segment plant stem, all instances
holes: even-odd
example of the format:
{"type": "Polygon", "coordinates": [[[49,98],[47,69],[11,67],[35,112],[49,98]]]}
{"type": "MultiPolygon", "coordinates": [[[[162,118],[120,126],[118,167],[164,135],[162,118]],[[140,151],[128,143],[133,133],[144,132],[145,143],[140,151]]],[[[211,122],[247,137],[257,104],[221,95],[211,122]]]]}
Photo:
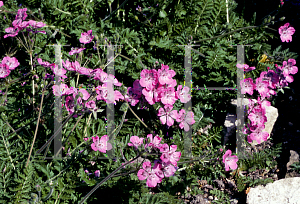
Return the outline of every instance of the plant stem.
{"type": "Polygon", "coordinates": [[[39,110],[39,114],[38,118],[35,132],[33,140],[30,151],[27,161],[26,166],[27,167],[29,162],[33,147],[33,146],[35,142],[36,137],[39,125],[40,118],[42,109],[44,95],[45,91],[43,90],[41,102],[39,110]]]}
{"type": "Polygon", "coordinates": [[[79,76],[81,74],[77,73],[77,77],[76,88],[78,86],[79,76]]]}
{"type": "MultiPolygon", "coordinates": [[[[34,99],[35,94],[34,79],[34,77],[32,77],[32,87],[33,101],[33,108],[34,110],[35,97],[34,99]]],[[[30,53],[30,61],[31,71],[33,72],[34,71],[33,66],[32,55],[32,51],[30,51],[29,55],[30,53]]]]}
{"type": "Polygon", "coordinates": [[[75,113],[75,111],[73,114],[69,115],[65,122],[62,125],[50,138],[36,153],[36,154],[40,154],[46,147],[54,138],[55,137],[58,135],[59,131],[61,131],[62,127],[64,127],[66,124],[71,118],[75,113]]]}
{"type": "Polygon", "coordinates": [[[72,129],[67,138],[66,138],[64,143],[63,144],[60,148],[58,152],[57,152],[55,156],[56,158],[58,154],[61,150],[63,146],[64,146],[68,139],[70,135],[74,130],[81,119],[84,115],[83,113],[78,119],[72,129]]]}
{"type": "Polygon", "coordinates": [[[126,102],[128,105],[128,107],[130,110],[139,121],[153,134],[155,133],[140,119],[131,108],[127,101],[126,102]]]}
{"type": "MultiPolygon", "coordinates": [[[[15,134],[16,132],[16,134],[23,143],[25,144],[25,141],[20,137],[22,136],[19,136],[11,125],[5,120],[6,124],[12,129],[15,134]]],[[[3,119],[3,121],[4,121],[4,120],[3,119]]]]}

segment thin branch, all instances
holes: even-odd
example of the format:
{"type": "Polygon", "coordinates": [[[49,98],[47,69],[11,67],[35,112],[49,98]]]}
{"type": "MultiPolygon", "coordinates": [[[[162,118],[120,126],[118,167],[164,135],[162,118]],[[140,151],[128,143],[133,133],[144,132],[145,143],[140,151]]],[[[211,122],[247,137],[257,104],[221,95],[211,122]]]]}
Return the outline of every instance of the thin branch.
{"type": "Polygon", "coordinates": [[[61,150],[62,148],[66,143],[71,134],[74,130],[81,119],[84,115],[83,113],[78,119],[74,125],[68,136],[65,140],[65,141],[60,148],[56,154],[55,157],[57,157],[57,156],[61,150]]]}
{"type": "Polygon", "coordinates": [[[39,115],[38,118],[35,132],[33,140],[30,151],[27,161],[26,166],[27,168],[30,158],[30,157],[32,153],[33,146],[35,142],[36,137],[39,125],[40,118],[41,114],[43,101],[44,97],[45,90],[43,90],[41,102],[39,111],[39,115]]]}
{"type": "Polygon", "coordinates": [[[6,124],[12,129],[15,134],[16,132],[16,134],[23,143],[25,143],[25,141],[20,137],[22,136],[19,136],[12,126],[5,120],[6,124]]]}
{"type": "Polygon", "coordinates": [[[128,105],[128,107],[130,110],[139,121],[153,134],[155,133],[140,119],[131,108],[127,101],[126,102],[128,105]]]}
{"type": "Polygon", "coordinates": [[[60,132],[63,126],[64,127],[66,124],[71,118],[75,113],[75,111],[73,114],[69,115],[65,122],[62,125],[54,134],[55,135],[52,135],[48,141],[37,151],[37,154],[40,154],[46,147],[54,138],[55,137],[59,134],[59,130],[60,132]]]}

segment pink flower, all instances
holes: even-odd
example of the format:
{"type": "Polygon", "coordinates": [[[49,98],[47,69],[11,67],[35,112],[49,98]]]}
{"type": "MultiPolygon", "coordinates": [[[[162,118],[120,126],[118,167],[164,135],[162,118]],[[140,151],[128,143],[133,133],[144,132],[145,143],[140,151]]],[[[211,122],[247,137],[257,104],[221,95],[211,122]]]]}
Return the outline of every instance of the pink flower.
{"type": "Polygon", "coordinates": [[[151,162],[144,162],[143,165],[143,169],[140,169],[137,174],[139,180],[143,180],[147,179],[147,183],[146,181],[147,186],[152,187],[156,187],[157,183],[161,183],[162,179],[160,176],[163,176],[163,174],[161,170],[160,169],[160,164],[156,163],[153,168],[152,170],[151,167],[151,162]]]}
{"type": "Polygon", "coordinates": [[[254,140],[256,140],[258,144],[259,144],[264,141],[267,141],[267,139],[269,135],[269,133],[264,131],[264,132],[262,131],[266,128],[265,127],[264,125],[261,126],[255,125],[251,127],[250,128],[251,132],[252,132],[247,138],[249,143],[250,143],[254,140]]]}
{"type": "Polygon", "coordinates": [[[172,162],[166,162],[168,163],[162,162],[162,170],[164,174],[165,178],[166,177],[174,176],[175,171],[176,173],[176,168],[170,163],[172,162]]]}
{"type": "Polygon", "coordinates": [[[169,66],[167,65],[163,65],[162,63],[161,69],[158,70],[157,74],[159,78],[158,79],[160,84],[162,85],[172,83],[172,77],[176,76],[174,75],[176,74],[174,70],[169,70],[169,66]]]}
{"type": "Polygon", "coordinates": [[[29,20],[28,23],[29,25],[36,29],[38,28],[42,28],[42,27],[46,26],[46,24],[42,22],[38,22],[33,20],[29,20]]]}
{"type": "Polygon", "coordinates": [[[105,136],[102,136],[100,140],[98,136],[94,137],[91,138],[93,138],[93,142],[95,143],[91,144],[91,148],[95,151],[99,150],[100,152],[105,153],[106,153],[107,150],[111,150],[112,149],[112,145],[106,141],[110,140],[109,139],[107,135],[103,135],[105,136]]]}
{"type": "Polygon", "coordinates": [[[6,64],[2,64],[1,62],[0,67],[0,78],[4,78],[8,76],[10,73],[10,71],[6,64]]]}
{"type": "Polygon", "coordinates": [[[145,88],[142,90],[142,94],[146,97],[145,98],[150,105],[156,104],[155,103],[154,94],[156,91],[154,88],[149,90],[145,88]]]}
{"type": "Polygon", "coordinates": [[[84,68],[86,67],[81,67],[80,71],[79,69],[78,72],[79,74],[83,75],[90,76],[91,72],[92,69],[84,68]]]}
{"type": "Polygon", "coordinates": [[[15,37],[18,33],[19,32],[19,28],[9,27],[5,29],[5,32],[10,34],[3,35],[5,36],[4,37],[4,38],[11,37],[15,37]]]}
{"type": "Polygon", "coordinates": [[[172,126],[174,124],[174,120],[173,119],[177,120],[178,113],[177,110],[173,110],[172,111],[173,107],[172,105],[165,105],[165,110],[162,108],[160,108],[158,112],[158,116],[160,116],[160,122],[161,120],[162,124],[166,124],[166,122],[168,126],[172,126]]]}
{"type": "Polygon", "coordinates": [[[187,103],[190,99],[191,101],[191,95],[189,95],[189,87],[187,87],[185,86],[182,90],[182,85],[179,85],[177,86],[176,97],[178,100],[179,98],[182,103],[187,103]]]}
{"type": "Polygon", "coordinates": [[[67,59],[65,63],[62,59],[62,63],[65,68],[69,71],[75,71],[75,68],[71,65],[73,64],[69,61],[67,59]]]}
{"type": "Polygon", "coordinates": [[[90,30],[85,33],[81,33],[81,38],[79,39],[80,43],[82,43],[86,44],[91,42],[94,37],[92,34],[92,30],[90,30]]]}
{"type": "Polygon", "coordinates": [[[267,121],[267,117],[265,115],[265,110],[261,108],[257,107],[259,108],[254,108],[252,112],[248,115],[248,117],[251,121],[251,125],[256,125],[261,126],[267,121]]]}
{"type": "Polygon", "coordinates": [[[15,18],[16,19],[20,19],[25,20],[27,16],[27,12],[26,14],[27,8],[22,8],[24,9],[19,9],[15,18]]]}
{"type": "Polygon", "coordinates": [[[242,89],[241,92],[243,94],[247,93],[251,95],[253,94],[253,90],[255,89],[255,84],[253,82],[252,78],[246,78],[248,79],[241,80],[240,83],[242,89]]]}
{"type": "Polygon", "coordinates": [[[113,92],[113,88],[112,90],[108,90],[106,84],[102,84],[102,86],[97,86],[96,89],[96,93],[98,94],[96,98],[98,100],[103,100],[107,103],[115,103],[121,99],[124,100],[124,96],[118,91],[116,90],[113,92]],[[110,94],[107,93],[114,93],[112,94],[108,95],[110,94]],[[114,96],[114,98],[110,98],[113,96],[114,96]]]}
{"type": "MultiPolygon", "coordinates": [[[[74,71],[78,72],[81,68],[81,67],[78,61],[73,62],[71,63],[74,70],[74,71]]],[[[71,71],[72,71],[72,70],[71,69],[71,71]]]]}
{"type": "Polygon", "coordinates": [[[238,68],[246,72],[247,72],[251,71],[255,69],[255,67],[249,67],[249,65],[245,64],[241,65],[243,64],[238,64],[236,65],[237,67],[238,68]]]}
{"type": "Polygon", "coordinates": [[[83,98],[84,100],[88,100],[90,96],[90,94],[84,89],[80,89],[79,92],[83,94],[83,98]]]}
{"type": "Polygon", "coordinates": [[[277,73],[276,74],[274,70],[268,70],[268,72],[265,71],[261,72],[260,77],[263,81],[267,81],[270,88],[275,89],[277,84],[279,83],[279,75],[277,73]]]}
{"type": "Polygon", "coordinates": [[[53,68],[52,70],[56,76],[63,77],[61,78],[66,78],[68,77],[64,74],[66,74],[66,70],[62,68],[59,69],[58,65],[55,64],[54,70],[53,68]]]}
{"type": "Polygon", "coordinates": [[[128,95],[125,95],[125,99],[130,102],[131,102],[131,105],[134,106],[139,102],[139,98],[141,97],[142,93],[142,88],[139,83],[139,80],[138,79],[134,81],[133,86],[134,87],[128,87],[127,91],[128,95]]]}
{"type": "Polygon", "coordinates": [[[288,62],[284,61],[283,64],[282,68],[283,74],[286,78],[289,74],[295,74],[299,71],[298,70],[297,66],[293,66],[296,64],[296,60],[294,59],[289,59],[288,62]]]}
{"type": "Polygon", "coordinates": [[[132,136],[130,139],[131,143],[128,143],[128,146],[133,146],[137,149],[139,146],[143,144],[143,142],[144,138],[140,138],[137,136],[132,136]]]}
{"type": "Polygon", "coordinates": [[[183,129],[183,127],[186,132],[189,131],[189,125],[191,125],[195,123],[194,117],[194,113],[191,111],[190,111],[186,114],[185,110],[183,109],[181,109],[178,114],[178,118],[175,120],[180,123],[179,126],[182,130],[183,129]]]}
{"type": "Polygon", "coordinates": [[[85,105],[86,107],[95,111],[97,110],[96,104],[95,101],[91,100],[92,101],[88,101],[85,105]]]}
{"type": "Polygon", "coordinates": [[[268,85],[269,85],[268,82],[264,81],[263,82],[261,78],[257,78],[256,81],[256,86],[255,86],[257,91],[258,91],[263,98],[265,98],[268,92],[269,92],[268,85]]]}
{"type": "Polygon", "coordinates": [[[230,168],[233,170],[237,169],[238,166],[237,165],[238,157],[235,155],[230,155],[232,154],[231,150],[227,150],[223,156],[223,162],[225,165],[225,170],[228,171],[229,171],[229,167],[230,168]]]}
{"type": "Polygon", "coordinates": [[[152,90],[154,88],[158,81],[157,76],[157,71],[153,69],[151,70],[144,69],[140,74],[141,79],[140,80],[140,84],[142,87],[146,87],[148,90],[152,90]]]}
{"type": "Polygon", "coordinates": [[[45,61],[44,63],[41,58],[38,58],[37,60],[39,64],[47,68],[51,67],[53,64],[49,64],[51,63],[45,61]]]}
{"type": "Polygon", "coordinates": [[[97,170],[94,172],[95,176],[96,177],[100,177],[100,170],[97,170]]]}
{"type": "Polygon", "coordinates": [[[292,41],[292,36],[295,32],[295,29],[293,27],[289,27],[289,23],[284,24],[286,25],[280,27],[279,30],[280,37],[282,41],[283,42],[287,42],[292,41]]]}
{"type": "Polygon", "coordinates": [[[74,99],[72,96],[67,96],[66,98],[66,102],[65,104],[66,108],[69,113],[69,114],[73,114],[75,111],[74,106],[75,108],[74,99]]]}
{"type": "Polygon", "coordinates": [[[70,53],[69,51],[69,55],[72,55],[76,53],[78,54],[79,53],[86,49],[87,48],[73,48],[72,46],[70,53]]]}
{"type": "Polygon", "coordinates": [[[4,6],[3,5],[3,1],[0,1],[0,7],[4,6]]]}
{"type": "Polygon", "coordinates": [[[169,87],[166,89],[162,89],[161,94],[161,102],[165,105],[173,105],[177,99],[176,100],[175,93],[175,89],[173,87],[169,87]]]}
{"type": "Polygon", "coordinates": [[[160,147],[160,143],[162,139],[163,138],[160,138],[157,134],[154,138],[154,140],[152,134],[148,134],[147,137],[148,139],[149,137],[149,144],[146,144],[145,147],[146,148],[150,146],[154,148],[158,148],[160,147]]]}
{"type": "Polygon", "coordinates": [[[84,138],[84,141],[86,141],[90,138],[84,138]]]}
{"type": "Polygon", "coordinates": [[[5,57],[4,57],[2,61],[2,64],[6,64],[9,70],[13,70],[20,65],[20,64],[16,58],[14,57],[10,58],[9,56],[5,57]]]}
{"type": "Polygon", "coordinates": [[[165,143],[166,144],[161,145],[160,151],[163,152],[163,153],[160,158],[162,161],[166,163],[171,162],[175,167],[177,166],[177,162],[179,161],[181,156],[181,152],[175,152],[177,148],[177,145],[171,145],[169,150],[169,146],[165,143]]]}
{"type": "Polygon", "coordinates": [[[65,84],[60,84],[60,86],[56,85],[54,85],[52,86],[53,92],[53,93],[55,96],[59,96],[66,95],[66,93],[69,89],[67,85],[65,84]]]}

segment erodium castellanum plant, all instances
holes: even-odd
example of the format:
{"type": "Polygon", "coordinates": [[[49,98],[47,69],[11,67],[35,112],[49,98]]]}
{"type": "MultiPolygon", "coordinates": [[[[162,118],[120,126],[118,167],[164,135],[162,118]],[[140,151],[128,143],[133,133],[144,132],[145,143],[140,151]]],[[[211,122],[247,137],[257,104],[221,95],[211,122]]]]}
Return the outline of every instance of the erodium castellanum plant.
{"type": "MultiPolygon", "coordinates": [[[[232,85],[232,73],[236,73],[236,68],[244,70],[248,75],[256,71],[260,72],[259,77],[252,75],[241,81],[242,93],[252,96],[256,91],[259,96],[256,103],[250,99],[247,114],[249,122],[244,130],[249,144],[255,140],[259,143],[267,140],[268,136],[263,130],[266,120],[265,107],[270,105],[269,98],[294,80],[292,76],[298,72],[295,57],[290,53],[281,60],[282,67],[276,64],[266,66],[256,65],[238,64],[232,49],[228,47],[228,41],[233,39],[242,44],[249,38],[253,38],[258,46],[268,35],[266,26],[276,26],[275,16],[265,20],[262,25],[252,26],[245,22],[237,24],[239,17],[232,15],[226,23],[223,18],[226,6],[225,1],[207,1],[207,7],[203,7],[203,0],[195,1],[197,6],[192,8],[185,1],[177,3],[171,12],[166,10],[172,5],[165,1],[148,1],[146,6],[140,2],[132,9],[129,4],[117,12],[112,11],[113,3],[109,2],[110,12],[97,23],[96,20],[106,7],[93,1],[86,3],[79,1],[67,1],[56,3],[47,0],[36,10],[32,1],[27,1],[29,6],[15,5],[14,1],[0,2],[1,23],[3,20],[3,47],[10,46],[18,51],[10,51],[1,56],[0,71],[0,107],[1,113],[0,128],[2,140],[0,147],[0,154],[4,162],[0,164],[1,174],[0,202],[9,203],[21,202],[32,203],[62,203],[89,202],[97,198],[95,190],[102,191],[113,186],[121,186],[122,190],[121,203],[138,203],[150,190],[157,189],[167,192],[180,191],[185,192],[186,187],[199,178],[213,179],[220,175],[224,177],[227,171],[239,171],[239,159],[229,148],[225,151],[212,142],[220,140],[220,129],[213,128],[207,137],[194,133],[213,121],[202,113],[213,103],[223,107],[222,101],[234,95],[229,93],[221,94],[211,101],[208,96],[194,90],[191,97],[191,88],[184,85],[184,67],[178,56],[186,56],[185,50],[172,44],[195,44],[192,39],[199,39],[203,44],[199,50],[191,49],[201,55],[190,54],[193,61],[193,80],[198,81],[211,79],[218,84],[222,77],[226,83],[232,85]],[[104,108],[109,105],[115,106],[115,128],[111,134],[106,130],[110,124],[105,122],[109,116],[105,114],[104,108]],[[191,147],[193,156],[188,158],[184,151],[185,133],[193,132],[191,147]],[[59,119],[53,119],[53,105],[57,102],[61,103],[61,122],[58,129],[51,131],[59,119]],[[59,152],[52,152],[51,142],[56,143],[60,131],[62,138],[59,152]],[[126,49],[119,47],[112,57],[105,56],[112,50],[113,43],[122,44],[126,49]],[[61,56],[53,56],[54,44],[61,45],[61,56]],[[265,37],[256,37],[249,29],[259,29],[265,37]],[[110,74],[108,70],[113,61],[116,75],[110,74]],[[61,159],[56,159],[60,150],[67,155],[61,159]],[[236,35],[242,30],[250,36],[246,37],[236,35]],[[194,106],[190,109],[184,107],[190,101],[194,106]],[[116,158],[107,156],[114,150],[116,158]],[[208,25],[202,20],[207,18],[208,25]],[[56,59],[62,59],[60,65],[56,59]],[[28,120],[31,115],[34,121],[28,120]],[[191,28],[184,28],[189,24],[191,28]]],[[[277,29],[282,42],[291,42],[295,29],[287,23],[277,29]]],[[[261,56],[262,52],[257,47],[255,57],[261,56]]]]}

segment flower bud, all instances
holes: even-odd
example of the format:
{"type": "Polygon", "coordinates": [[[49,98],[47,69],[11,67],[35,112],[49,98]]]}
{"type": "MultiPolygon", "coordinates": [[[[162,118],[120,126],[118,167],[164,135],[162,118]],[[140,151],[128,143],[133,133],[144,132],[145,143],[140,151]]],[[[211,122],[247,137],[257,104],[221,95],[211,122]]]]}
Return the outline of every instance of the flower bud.
{"type": "Polygon", "coordinates": [[[41,192],[41,186],[40,185],[36,185],[35,187],[38,192],[41,192]]]}
{"type": "Polygon", "coordinates": [[[273,17],[270,19],[274,20],[275,18],[275,16],[271,16],[273,17]]]}
{"type": "Polygon", "coordinates": [[[267,23],[267,19],[264,19],[263,24],[267,23]]]}
{"type": "Polygon", "coordinates": [[[285,17],[282,17],[278,20],[283,21],[285,20],[285,17]]]}

